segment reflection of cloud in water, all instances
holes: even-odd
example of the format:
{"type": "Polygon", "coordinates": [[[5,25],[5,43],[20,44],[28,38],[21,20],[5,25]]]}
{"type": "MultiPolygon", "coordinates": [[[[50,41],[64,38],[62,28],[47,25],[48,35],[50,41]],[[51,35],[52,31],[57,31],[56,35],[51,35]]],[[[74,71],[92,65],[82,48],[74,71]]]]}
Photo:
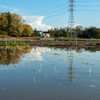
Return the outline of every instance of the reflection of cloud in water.
{"type": "Polygon", "coordinates": [[[16,66],[14,65],[10,66],[9,67],[7,66],[0,66],[0,71],[6,70],[9,71],[7,70],[12,70],[16,68],[16,66]]]}
{"type": "Polygon", "coordinates": [[[98,83],[98,80],[96,80],[92,79],[91,81],[95,83],[98,83]]]}
{"type": "Polygon", "coordinates": [[[94,85],[90,85],[90,88],[95,88],[97,86],[93,84],[94,85]]]}
{"type": "Polygon", "coordinates": [[[51,51],[51,49],[49,48],[41,47],[43,48],[40,47],[35,48],[37,49],[33,48],[32,50],[29,54],[25,56],[26,57],[22,59],[24,60],[37,61],[43,61],[42,53],[45,53],[51,51]]]}

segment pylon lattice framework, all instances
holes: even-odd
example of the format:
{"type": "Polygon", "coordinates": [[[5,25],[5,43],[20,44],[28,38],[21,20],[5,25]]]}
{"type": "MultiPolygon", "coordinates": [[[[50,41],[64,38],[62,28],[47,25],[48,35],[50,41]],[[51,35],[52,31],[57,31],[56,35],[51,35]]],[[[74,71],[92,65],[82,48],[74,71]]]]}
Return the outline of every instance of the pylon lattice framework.
{"type": "Polygon", "coordinates": [[[69,0],[69,10],[70,12],[68,24],[69,28],[69,32],[71,33],[71,38],[73,35],[74,23],[74,4],[75,0],[69,0]]]}

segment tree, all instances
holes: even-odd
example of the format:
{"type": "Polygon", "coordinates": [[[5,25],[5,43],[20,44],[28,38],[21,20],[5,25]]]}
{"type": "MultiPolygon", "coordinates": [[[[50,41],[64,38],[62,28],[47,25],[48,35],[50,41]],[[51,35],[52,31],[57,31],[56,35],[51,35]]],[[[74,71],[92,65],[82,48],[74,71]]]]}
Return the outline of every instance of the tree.
{"type": "Polygon", "coordinates": [[[86,28],[83,32],[81,36],[83,38],[100,38],[100,29],[95,27],[89,27],[91,28],[86,28]]]}
{"type": "Polygon", "coordinates": [[[11,27],[12,20],[12,16],[11,13],[7,12],[9,13],[6,13],[6,15],[8,22],[7,30],[8,34],[10,34],[10,30],[9,30],[11,27]]]}
{"type": "Polygon", "coordinates": [[[0,17],[0,29],[1,31],[5,31],[8,25],[8,21],[4,15],[5,14],[1,14],[0,17]]]}
{"type": "Polygon", "coordinates": [[[22,33],[22,36],[26,36],[25,37],[29,36],[33,36],[34,32],[31,26],[27,24],[25,24],[23,25],[24,29],[22,33]]]}
{"type": "Polygon", "coordinates": [[[34,35],[37,36],[38,36],[36,27],[34,30],[34,35]]]}
{"type": "Polygon", "coordinates": [[[31,26],[27,24],[24,24],[24,22],[23,18],[19,15],[15,13],[6,12],[8,13],[4,12],[6,13],[0,13],[0,34],[12,36],[16,37],[25,36],[33,36],[34,34],[34,32],[31,26]]]}
{"type": "Polygon", "coordinates": [[[8,34],[6,30],[8,25],[8,21],[5,16],[5,13],[2,13],[0,16],[0,34],[5,35],[7,35],[8,34]]]}

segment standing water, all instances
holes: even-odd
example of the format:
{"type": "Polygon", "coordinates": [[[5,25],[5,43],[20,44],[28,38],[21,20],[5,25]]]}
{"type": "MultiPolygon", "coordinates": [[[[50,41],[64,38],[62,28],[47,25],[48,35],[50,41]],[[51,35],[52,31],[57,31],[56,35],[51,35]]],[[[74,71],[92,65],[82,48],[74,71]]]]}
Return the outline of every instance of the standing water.
{"type": "Polygon", "coordinates": [[[6,48],[0,47],[0,100],[100,100],[100,48],[91,48],[93,47],[87,48],[75,48],[71,47],[67,48],[60,48],[40,47],[18,47],[16,48],[12,47],[8,47],[6,48]]]}

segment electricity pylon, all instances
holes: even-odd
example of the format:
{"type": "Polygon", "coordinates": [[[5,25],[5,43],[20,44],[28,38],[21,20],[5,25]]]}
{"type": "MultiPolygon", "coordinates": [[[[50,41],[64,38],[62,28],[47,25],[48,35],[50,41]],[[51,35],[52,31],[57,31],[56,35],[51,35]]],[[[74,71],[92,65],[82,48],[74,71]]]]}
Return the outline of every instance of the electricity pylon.
{"type": "Polygon", "coordinates": [[[71,38],[73,36],[74,26],[74,4],[75,0],[69,0],[69,10],[70,12],[68,24],[69,28],[69,32],[71,33],[71,38]]]}

